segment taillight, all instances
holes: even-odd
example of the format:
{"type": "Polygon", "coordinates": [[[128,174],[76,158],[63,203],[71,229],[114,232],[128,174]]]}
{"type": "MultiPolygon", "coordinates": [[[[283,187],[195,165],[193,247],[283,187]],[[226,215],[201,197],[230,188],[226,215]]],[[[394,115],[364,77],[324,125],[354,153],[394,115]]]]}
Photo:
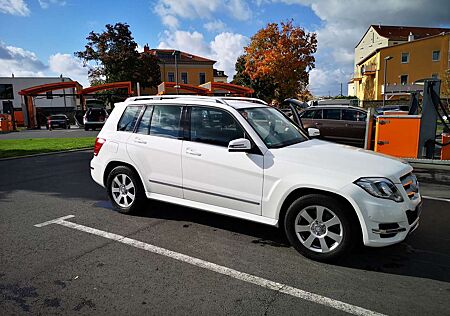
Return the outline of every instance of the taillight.
{"type": "Polygon", "coordinates": [[[103,145],[106,141],[106,139],[100,138],[97,137],[95,142],[94,149],[94,156],[97,156],[103,145]]]}

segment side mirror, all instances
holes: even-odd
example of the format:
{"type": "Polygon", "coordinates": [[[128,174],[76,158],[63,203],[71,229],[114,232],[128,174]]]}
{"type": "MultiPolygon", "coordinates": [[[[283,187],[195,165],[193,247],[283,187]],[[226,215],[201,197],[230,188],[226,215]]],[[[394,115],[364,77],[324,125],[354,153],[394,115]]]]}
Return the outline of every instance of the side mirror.
{"type": "Polygon", "coordinates": [[[251,144],[249,140],[248,139],[240,138],[238,139],[236,139],[229,142],[228,147],[228,151],[231,152],[247,152],[251,150],[251,144]]]}
{"type": "Polygon", "coordinates": [[[308,128],[308,135],[311,137],[316,137],[320,136],[320,130],[316,128],[308,128]]]}

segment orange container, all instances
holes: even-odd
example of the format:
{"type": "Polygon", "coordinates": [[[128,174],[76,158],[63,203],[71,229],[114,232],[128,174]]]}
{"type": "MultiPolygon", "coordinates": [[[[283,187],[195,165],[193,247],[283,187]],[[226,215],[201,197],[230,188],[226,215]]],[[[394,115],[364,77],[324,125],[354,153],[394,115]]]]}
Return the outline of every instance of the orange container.
{"type": "Polygon", "coordinates": [[[377,117],[376,126],[375,143],[374,150],[377,152],[403,158],[417,158],[418,154],[418,148],[420,129],[420,125],[421,115],[382,115],[377,117]]]}
{"type": "MultiPolygon", "coordinates": [[[[441,150],[441,160],[450,160],[450,145],[446,145],[448,146],[443,146],[441,150]]],[[[448,133],[443,133],[442,136],[442,144],[450,142],[450,134],[448,133]]]]}

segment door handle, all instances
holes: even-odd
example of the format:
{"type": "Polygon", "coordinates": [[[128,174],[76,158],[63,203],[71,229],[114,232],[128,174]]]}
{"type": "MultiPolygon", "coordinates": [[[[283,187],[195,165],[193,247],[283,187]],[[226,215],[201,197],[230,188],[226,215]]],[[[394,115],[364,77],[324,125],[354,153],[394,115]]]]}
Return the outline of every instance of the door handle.
{"type": "Polygon", "coordinates": [[[321,123],[316,122],[315,125],[318,126],[323,124],[321,123]]]}
{"type": "Polygon", "coordinates": [[[202,154],[196,151],[191,148],[187,148],[186,150],[186,154],[192,155],[195,156],[201,156],[202,154]]]}
{"type": "Polygon", "coordinates": [[[135,138],[134,141],[136,143],[143,144],[147,144],[147,142],[139,138],[135,138]]]}

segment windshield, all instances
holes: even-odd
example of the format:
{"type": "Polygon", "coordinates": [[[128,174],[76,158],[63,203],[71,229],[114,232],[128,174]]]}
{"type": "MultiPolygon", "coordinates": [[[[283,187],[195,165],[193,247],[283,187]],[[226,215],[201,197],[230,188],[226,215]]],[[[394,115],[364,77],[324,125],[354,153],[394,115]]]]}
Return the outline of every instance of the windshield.
{"type": "Polygon", "coordinates": [[[287,146],[307,140],[307,138],[300,130],[297,126],[290,121],[276,109],[268,107],[263,107],[259,108],[250,108],[238,110],[241,114],[250,124],[261,138],[268,148],[278,148],[287,146]]]}

